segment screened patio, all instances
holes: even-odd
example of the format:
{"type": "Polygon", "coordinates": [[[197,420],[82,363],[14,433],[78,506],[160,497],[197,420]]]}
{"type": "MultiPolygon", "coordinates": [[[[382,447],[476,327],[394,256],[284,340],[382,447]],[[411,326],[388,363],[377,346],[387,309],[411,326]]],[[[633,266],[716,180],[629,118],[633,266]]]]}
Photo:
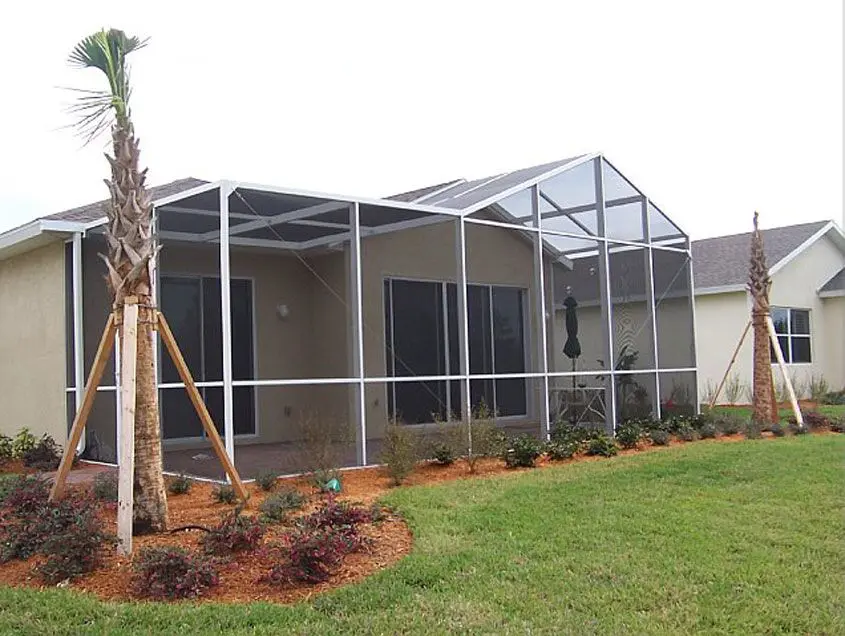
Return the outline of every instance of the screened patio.
{"type": "MultiPolygon", "coordinates": [[[[601,155],[588,155],[473,181],[460,180],[386,199],[347,197],[228,181],[205,183],[155,200],[157,238],[163,247],[155,264],[155,293],[237,467],[246,478],[264,470],[291,474],[312,468],[317,453],[330,453],[338,468],[379,463],[384,428],[391,419],[426,437],[486,404],[495,414],[497,426],[545,438],[556,420],[613,428],[624,419],[697,409],[692,276],[688,237],[601,155]]],[[[109,306],[97,252],[102,251],[102,228],[94,227],[68,244],[68,411],[72,414],[109,306]]],[[[159,355],[160,400],[166,469],[212,478],[223,477],[171,362],[159,355]]],[[[85,453],[96,460],[115,461],[118,376],[105,377],[88,429],[85,453]]]]}

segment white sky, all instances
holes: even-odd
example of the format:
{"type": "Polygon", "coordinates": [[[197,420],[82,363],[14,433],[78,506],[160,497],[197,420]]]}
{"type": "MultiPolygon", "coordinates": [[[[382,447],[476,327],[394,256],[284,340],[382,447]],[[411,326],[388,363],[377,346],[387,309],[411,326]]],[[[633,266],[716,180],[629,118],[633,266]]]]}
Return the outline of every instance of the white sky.
{"type": "Polygon", "coordinates": [[[647,0],[532,2],[460,2],[225,2],[115,3],[19,3],[0,23],[0,77],[4,88],[0,106],[0,232],[39,216],[106,197],[104,142],[85,147],[63,126],[71,121],[62,109],[73,96],[57,86],[99,86],[97,72],[71,69],[65,60],[76,41],[103,25],[151,37],[150,46],[133,56],[134,118],[153,185],[186,176],[235,179],[330,192],[380,196],[458,177],[478,177],[591,151],[601,151],[695,238],[748,230],[756,208],[765,227],[822,219],[843,220],[842,3],[835,0],[656,2],[647,0]]]}

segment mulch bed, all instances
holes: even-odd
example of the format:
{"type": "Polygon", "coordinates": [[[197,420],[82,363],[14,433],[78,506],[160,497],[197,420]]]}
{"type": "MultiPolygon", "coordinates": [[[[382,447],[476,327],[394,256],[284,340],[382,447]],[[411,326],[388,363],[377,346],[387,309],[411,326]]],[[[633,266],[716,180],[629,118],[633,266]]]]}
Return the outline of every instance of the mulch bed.
{"type": "MultiPolygon", "coordinates": [[[[322,584],[278,587],[259,581],[272,565],[260,550],[251,554],[239,554],[220,571],[220,585],[211,588],[199,601],[232,602],[265,601],[287,603],[303,600],[322,592],[358,581],[397,562],[411,551],[413,539],[407,524],[397,515],[387,514],[384,520],[373,524],[362,524],[359,531],[372,542],[364,551],[348,555],[337,573],[322,584]]],[[[168,495],[171,528],[189,525],[213,526],[234,509],[233,505],[213,502],[211,483],[195,482],[190,492],[182,495],[168,495]]],[[[130,589],[131,561],[110,550],[101,569],[67,584],[70,588],[91,593],[104,600],[133,600],[130,589]]],[[[405,481],[408,486],[521,472],[532,468],[507,469],[501,460],[491,458],[478,460],[476,473],[471,475],[465,462],[459,461],[446,467],[431,462],[421,463],[405,481]]],[[[390,480],[381,468],[371,468],[347,470],[343,474],[343,492],[337,499],[367,505],[391,490],[390,480]]],[[[189,550],[197,550],[203,531],[186,530],[178,532],[134,537],[135,552],[146,546],[176,545],[189,550]]],[[[0,584],[40,588],[44,586],[32,570],[38,556],[26,561],[15,561],[0,565],[0,584]]],[[[311,497],[303,513],[311,512],[319,503],[320,497],[304,477],[281,480],[285,485],[294,487],[311,497]]],[[[249,486],[251,498],[244,514],[257,514],[258,505],[268,495],[253,484],[249,486]]],[[[272,544],[280,538],[291,525],[268,524],[264,545],[272,544]]],[[[536,461],[539,467],[586,461],[599,461],[605,458],[580,455],[562,462],[550,462],[545,456],[536,461]]],[[[116,505],[104,505],[103,514],[114,532],[116,528],[116,505]]],[[[703,442],[715,443],[732,442],[744,439],[740,434],[703,442]]],[[[645,449],[620,450],[619,455],[635,454],[645,449]]],[[[667,447],[686,443],[673,440],[667,447]]],[[[662,447],[644,447],[651,451],[662,447]]]]}

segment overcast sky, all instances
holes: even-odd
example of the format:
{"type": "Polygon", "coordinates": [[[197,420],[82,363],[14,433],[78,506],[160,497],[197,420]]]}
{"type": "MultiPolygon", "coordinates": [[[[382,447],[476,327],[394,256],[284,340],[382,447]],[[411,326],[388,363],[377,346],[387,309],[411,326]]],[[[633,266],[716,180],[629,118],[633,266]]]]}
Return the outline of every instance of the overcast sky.
{"type": "Polygon", "coordinates": [[[842,3],[835,0],[636,1],[518,2],[440,2],[228,2],[224,4],[171,2],[20,3],[0,23],[0,66],[4,92],[0,105],[0,232],[38,216],[106,197],[104,140],[85,147],[64,127],[70,120],[63,110],[72,96],[61,86],[94,87],[103,84],[96,72],[70,69],[65,59],[77,40],[104,25],[151,38],[149,46],[133,56],[134,118],[153,185],[186,176],[208,179],[226,178],[330,192],[380,196],[458,177],[478,177],[591,151],[601,151],[695,238],[748,230],[755,208],[767,227],[813,220],[843,218],[842,3]]]}

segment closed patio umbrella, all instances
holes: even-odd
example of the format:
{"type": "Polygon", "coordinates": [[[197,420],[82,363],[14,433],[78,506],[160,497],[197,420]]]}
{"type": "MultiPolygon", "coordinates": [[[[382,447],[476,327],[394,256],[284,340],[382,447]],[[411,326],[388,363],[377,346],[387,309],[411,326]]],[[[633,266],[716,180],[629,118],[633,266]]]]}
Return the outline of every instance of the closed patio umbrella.
{"type": "MultiPolygon", "coordinates": [[[[581,346],[577,336],[578,332],[577,302],[572,295],[567,295],[563,302],[565,310],[565,326],[567,338],[563,348],[563,352],[572,362],[572,370],[575,371],[577,358],[582,354],[581,346]]],[[[573,375],[572,384],[575,389],[576,380],[573,375]]]]}

